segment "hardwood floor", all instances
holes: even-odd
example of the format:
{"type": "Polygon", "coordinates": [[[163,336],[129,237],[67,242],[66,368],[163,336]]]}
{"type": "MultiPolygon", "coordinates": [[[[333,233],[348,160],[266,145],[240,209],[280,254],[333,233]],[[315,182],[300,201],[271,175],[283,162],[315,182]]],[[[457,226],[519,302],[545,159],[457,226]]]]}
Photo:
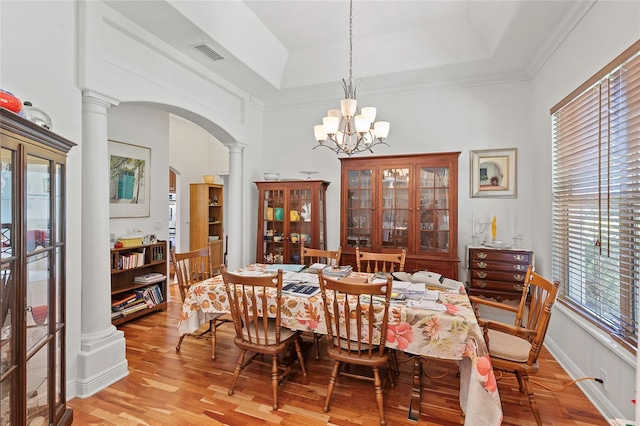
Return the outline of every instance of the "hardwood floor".
{"type": "MultiPolygon", "coordinates": [[[[322,409],[332,362],[325,354],[316,362],[312,346],[306,353],[307,378],[303,377],[297,365],[279,389],[280,409],[273,413],[269,369],[258,365],[251,365],[240,378],[233,396],[227,394],[238,352],[233,343],[233,330],[229,323],[218,328],[217,359],[211,361],[209,342],[203,339],[185,338],[180,352],[175,351],[178,336],[176,325],[180,307],[179,295],[175,293],[167,311],[150,314],[119,327],[125,334],[130,375],[88,399],[73,399],[67,403],[74,411],[74,425],[253,425],[257,424],[290,425],[378,425],[378,415],[372,383],[341,377],[336,386],[330,412],[325,414],[322,409]]],[[[459,384],[454,363],[433,362],[424,369],[420,424],[445,426],[463,424],[464,420],[458,403],[459,384]]],[[[558,394],[534,384],[536,396],[545,425],[604,425],[608,424],[575,384],[558,394]]],[[[412,360],[398,352],[401,374],[396,379],[396,387],[384,386],[384,402],[388,425],[417,424],[407,419],[411,385],[412,360]]],[[[498,381],[504,414],[504,426],[534,425],[535,421],[527,403],[515,399],[521,398],[515,378],[507,376],[498,381]]],[[[552,389],[561,389],[571,379],[545,349],[539,373],[532,379],[552,389]]]]}

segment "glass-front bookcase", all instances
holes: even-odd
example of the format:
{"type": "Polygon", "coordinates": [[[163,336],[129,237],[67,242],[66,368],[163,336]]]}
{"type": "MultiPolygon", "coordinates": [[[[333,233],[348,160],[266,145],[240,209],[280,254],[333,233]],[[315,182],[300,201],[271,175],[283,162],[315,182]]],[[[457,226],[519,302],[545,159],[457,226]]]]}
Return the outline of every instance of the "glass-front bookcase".
{"type": "Polygon", "coordinates": [[[0,117],[1,144],[0,153],[1,202],[0,207],[1,226],[0,313],[0,425],[67,425],[72,423],[72,411],[66,407],[65,386],[65,214],[64,209],[66,156],[73,143],[11,113],[2,113],[0,117]]]}

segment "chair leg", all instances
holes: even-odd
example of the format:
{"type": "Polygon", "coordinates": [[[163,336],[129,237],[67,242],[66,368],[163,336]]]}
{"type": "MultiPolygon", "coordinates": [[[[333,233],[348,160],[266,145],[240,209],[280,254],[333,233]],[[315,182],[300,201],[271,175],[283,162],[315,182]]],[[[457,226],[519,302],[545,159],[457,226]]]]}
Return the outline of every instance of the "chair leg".
{"type": "Polygon", "coordinates": [[[183,340],[186,336],[186,334],[181,336],[180,335],[179,341],[175,349],[177,353],[178,351],[179,353],[181,346],[181,344],[183,340]]]}
{"type": "Polygon", "coordinates": [[[341,362],[335,360],[328,387],[326,399],[325,401],[324,412],[329,412],[330,405],[330,401],[335,387],[337,377],[339,373],[340,366],[341,362]]]}
{"type": "Polygon", "coordinates": [[[384,407],[382,390],[381,381],[379,373],[379,367],[375,366],[377,367],[373,367],[374,380],[375,390],[375,395],[379,411],[380,419],[380,426],[386,426],[386,420],[384,414],[384,407]]]}
{"type": "Polygon", "coordinates": [[[536,420],[537,426],[542,426],[541,418],[537,404],[535,400],[535,396],[530,386],[527,373],[522,373],[522,380],[524,391],[528,397],[530,407],[536,420]]]}
{"type": "Polygon", "coordinates": [[[242,369],[243,364],[245,355],[247,351],[242,349],[238,357],[231,386],[228,392],[228,395],[231,396],[233,395],[235,386],[240,375],[240,373],[242,369]]]}
{"type": "Polygon", "coordinates": [[[318,334],[314,333],[314,338],[315,352],[316,354],[315,359],[318,360],[320,359],[319,346],[320,337],[318,334]]]}
{"type": "Polygon", "coordinates": [[[304,377],[307,377],[307,374],[302,350],[301,339],[299,338],[294,341],[294,343],[296,352],[298,360],[299,365],[302,371],[304,377]]]}
{"type": "Polygon", "coordinates": [[[272,382],[273,404],[273,410],[277,412],[278,406],[278,388],[279,380],[278,357],[275,353],[272,357],[272,382]]]}
{"type": "Polygon", "coordinates": [[[388,360],[387,369],[388,375],[390,384],[393,389],[395,387],[394,374],[394,370],[392,367],[392,360],[390,359],[388,360]]]}
{"type": "Polygon", "coordinates": [[[216,320],[211,320],[210,322],[211,336],[211,359],[214,360],[216,359],[215,351],[216,349],[216,320]]]}
{"type": "Polygon", "coordinates": [[[397,358],[397,353],[395,349],[391,349],[389,352],[389,357],[392,363],[393,371],[393,372],[396,376],[400,375],[397,358]]]}
{"type": "Polygon", "coordinates": [[[525,386],[523,381],[523,377],[521,373],[519,372],[515,372],[516,377],[519,385],[519,390],[521,393],[525,392],[525,386]]]}

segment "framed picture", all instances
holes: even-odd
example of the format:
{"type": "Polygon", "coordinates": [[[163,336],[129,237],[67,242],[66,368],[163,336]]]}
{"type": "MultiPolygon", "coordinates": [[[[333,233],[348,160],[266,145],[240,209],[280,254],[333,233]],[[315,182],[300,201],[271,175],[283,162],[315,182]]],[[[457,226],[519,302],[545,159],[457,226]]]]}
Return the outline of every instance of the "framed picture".
{"type": "Polygon", "coordinates": [[[516,160],[517,148],[510,148],[508,149],[486,150],[480,150],[470,151],[470,197],[476,197],[511,198],[517,198],[516,185],[516,160]]]}
{"type": "Polygon", "coordinates": [[[109,209],[111,218],[128,217],[150,217],[150,172],[151,168],[150,159],[151,149],[125,143],[109,140],[110,181],[109,194],[109,209]]]}

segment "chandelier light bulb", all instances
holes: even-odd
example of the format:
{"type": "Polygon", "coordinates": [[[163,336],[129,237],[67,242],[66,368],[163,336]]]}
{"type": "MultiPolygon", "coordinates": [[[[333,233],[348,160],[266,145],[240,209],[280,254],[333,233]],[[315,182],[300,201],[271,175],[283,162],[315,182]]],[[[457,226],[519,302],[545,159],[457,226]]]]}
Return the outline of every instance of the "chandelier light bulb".
{"type": "Polygon", "coordinates": [[[337,131],[339,126],[339,117],[328,116],[323,118],[323,122],[324,132],[328,135],[332,135],[336,134],[337,131]]]}
{"type": "Polygon", "coordinates": [[[324,130],[324,125],[315,125],[314,128],[314,134],[317,141],[322,145],[327,138],[327,134],[324,130]]]}
{"type": "Polygon", "coordinates": [[[363,107],[361,113],[363,116],[367,117],[370,123],[371,123],[375,122],[376,114],[377,111],[375,107],[363,107]]]}
{"type": "Polygon", "coordinates": [[[355,123],[356,131],[357,133],[362,134],[368,131],[371,125],[371,123],[368,118],[368,117],[362,114],[355,116],[355,123]]]}
{"type": "Polygon", "coordinates": [[[356,113],[357,109],[357,102],[355,99],[351,99],[347,98],[348,99],[343,99],[341,102],[341,111],[343,116],[347,118],[351,118],[352,116],[353,118],[356,113]]]}

